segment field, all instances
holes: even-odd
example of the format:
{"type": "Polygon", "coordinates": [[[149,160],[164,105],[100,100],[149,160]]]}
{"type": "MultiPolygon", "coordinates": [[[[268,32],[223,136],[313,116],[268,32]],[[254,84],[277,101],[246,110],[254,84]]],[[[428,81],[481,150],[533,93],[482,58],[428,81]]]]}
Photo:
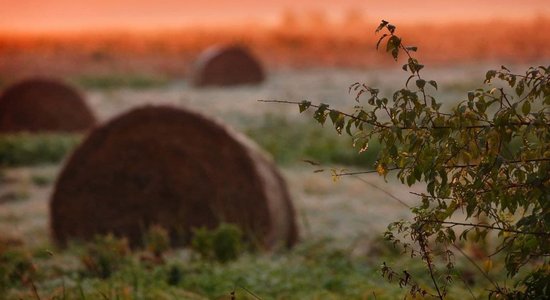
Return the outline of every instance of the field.
{"type": "MultiPolygon", "coordinates": [[[[325,68],[312,70],[272,72],[264,85],[233,88],[195,89],[182,80],[169,80],[139,88],[126,82],[116,82],[107,86],[75,82],[84,91],[88,102],[102,122],[133,107],[149,104],[166,104],[191,108],[222,120],[252,137],[275,157],[287,180],[297,209],[302,243],[292,251],[269,254],[244,254],[237,261],[224,264],[197,259],[189,249],[174,249],[165,254],[165,264],[152,264],[139,259],[147,250],[130,255],[127,262],[107,280],[100,280],[79,261],[87,245],[76,245],[67,250],[55,249],[49,238],[48,199],[62,163],[56,155],[33,161],[33,155],[9,162],[5,160],[0,191],[0,228],[4,245],[32,255],[33,281],[12,280],[4,283],[5,296],[12,299],[37,297],[34,288],[42,299],[58,297],[94,299],[101,296],[110,299],[177,299],[228,298],[235,287],[238,298],[255,298],[246,289],[264,299],[301,299],[354,298],[390,299],[405,294],[405,290],[385,281],[380,275],[379,266],[384,261],[393,261],[398,267],[406,262],[396,250],[382,240],[381,236],[388,222],[409,216],[408,211],[396,198],[412,206],[417,200],[410,191],[391,179],[387,183],[375,174],[346,178],[334,182],[330,175],[331,168],[357,170],[368,169],[375,160],[376,144],[368,152],[360,155],[351,150],[349,137],[336,135],[331,129],[318,126],[307,116],[300,116],[296,106],[257,102],[261,99],[309,100],[329,103],[337,107],[350,108],[355,104],[346,91],[351,82],[364,81],[388,90],[399,86],[401,71],[379,69],[370,71],[325,68]],[[312,166],[303,160],[318,161],[322,166],[312,166]],[[179,278],[170,282],[170,274],[179,278]],[[325,172],[314,172],[322,167],[325,172]]],[[[440,96],[450,103],[465,96],[457,91],[473,88],[483,75],[481,67],[437,68],[426,73],[440,79],[440,96]]],[[[66,153],[82,138],[52,135],[43,137],[14,137],[10,144],[21,149],[33,149],[32,143],[47,144],[42,148],[36,146],[35,157],[47,152],[66,153]],[[45,146],[58,143],[58,148],[45,146]]],[[[471,287],[459,282],[454,292],[457,297],[472,287],[474,294],[483,294],[486,283],[465,264],[465,278],[471,287]]],[[[420,278],[427,279],[421,265],[407,263],[407,269],[420,273],[420,278]]],[[[14,151],[1,148],[3,159],[13,155],[14,151]]],[[[103,77],[96,81],[113,82],[113,78],[103,77]]]]}
{"type": "MultiPolygon", "coordinates": [[[[301,241],[294,249],[272,253],[242,252],[236,260],[224,263],[203,258],[190,248],[164,250],[161,259],[152,254],[151,245],[129,252],[119,240],[104,237],[93,244],[74,244],[65,249],[55,248],[49,236],[48,201],[64,159],[83,137],[78,135],[0,136],[0,299],[232,299],[233,295],[238,299],[392,299],[410,297],[397,281],[389,282],[381,276],[380,267],[384,262],[398,270],[407,269],[423,288],[431,286],[429,276],[419,260],[411,260],[381,238],[385,228],[392,221],[410,217],[407,205],[415,205],[418,200],[410,191],[422,191],[422,186],[407,188],[391,178],[386,182],[375,173],[332,180],[331,169],[363,170],[372,168],[379,145],[373,143],[369,151],[359,154],[351,148],[351,138],[315,124],[308,113],[300,115],[296,106],[261,102],[257,100],[307,100],[329,104],[333,107],[351,111],[355,103],[347,88],[356,81],[378,87],[386,95],[403,86],[406,76],[399,66],[385,59],[375,64],[382,54],[367,49],[372,49],[372,40],[353,39],[360,30],[343,34],[335,47],[326,46],[339,34],[319,36],[301,32],[297,37],[274,30],[268,39],[255,32],[242,38],[258,52],[268,67],[268,80],[260,86],[197,89],[188,84],[189,63],[199,49],[219,37],[213,35],[194,42],[192,34],[183,42],[147,36],[140,48],[137,35],[123,40],[127,44],[120,44],[116,35],[95,37],[89,44],[75,36],[47,39],[4,35],[0,40],[0,86],[27,74],[58,74],[80,90],[100,121],[104,122],[134,107],[152,104],[163,104],[193,109],[218,119],[245,133],[272,155],[286,178],[297,212],[301,241]],[[318,53],[306,55],[320,43],[326,47],[318,53]],[[355,49],[348,56],[337,52],[351,48],[355,49]],[[99,258],[102,272],[92,262],[99,258]],[[67,63],[62,59],[71,54],[67,63]],[[270,52],[271,45],[279,45],[270,52]]],[[[462,33],[454,43],[439,42],[451,29],[426,27],[433,40],[426,41],[412,35],[411,40],[425,46],[434,66],[427,66],[423,76],[438,80],[440,90],[434,95],[449,105],[464,99],[468,91],[481,85],[487,69],[501,67],[493,61],[504,62],[514,70],[523,71],[526,65],[543,63],[550,57],[547,39],[533,39],[533,43],[523,44],[522,39],[536,36],[535,30],[549,27],[549,20],[542,18],[530,24],[501,25],[508,36],[496,36],[497,29],[489,26],[489,37],[463,25],[452,30],[462,33]],[[478,40],[467,47],[455,49],[470,37],[478,40]],[[506,46],[497,52],[491,43],[503,40],[506,46]]],[[[503,280],[503,266],[497,263],[489,267],[482,258],[471,262],[457,252],[457,280],[451,290],[449,299],[486,297],[490,284],[475,268],[474,264],[485,268],[493,279],[503,280]]],[[[475,257],[476,246],[462,245],[465,252],[475,257]]]]}

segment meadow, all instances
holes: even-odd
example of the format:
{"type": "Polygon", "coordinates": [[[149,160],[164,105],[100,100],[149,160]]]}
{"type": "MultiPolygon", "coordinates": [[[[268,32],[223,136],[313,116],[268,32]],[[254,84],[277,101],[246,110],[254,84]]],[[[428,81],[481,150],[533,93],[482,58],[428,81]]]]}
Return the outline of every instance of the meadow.
{"type": "MultiPolygon", "coordinates": [[[[130,250],[122,239],[106,236],[89,243],[72,243],[65,249],[56,247],[50,239],[48,203],[57,176],[66,158],[84,137],[80,135],[53,134],[0,136],[0,299],[391,299],[411,297],[396,277],[392,283],[382,277],[381,267],[385,264],[409,271],[422,287],[430,287],[430,279],[421,260],[408,258],[381,237],[390,221],[411,217],[408,207],[420,201],[412,192],[423,190],[423,185],[407,188],[390,178],[386,181],[375,173],[333,180],[331,170],[367,170],[373,167],[379,145],[373,141],[369,150],[360,154],[351,145],[351,137],[336,134],[333,129],[315,124],[309,116],[300,115],[296,106],[261,102],[257,100],[308,100],[347,110],[356,105],[347,88],[355,82],[365,82],[387,93],[403,86],[406,76],[397,65],[373,50],[372,25],[348,24],[353,30],[335,30],[320,35],[306,30],[289,31],[281,29],[228,36],[201,32],[176,32],[186,38],[170,39],[153,34],[142,36],[123,33],[88,37],[68,36],[47,38],[4,35],[0,38],[0,87],[14,78],[32,74],[58,74],[79,89],[100,121],[104,122],[134,107],[151,104],[164,104],[196,110],[227,123],[250,137],[273,157],[286,179],[296,208],[301,242],[292,249],[266,253],[251,250],[245,245],[232,245],[238,250],[235,260],[224,261],[201,254],[201,250],[193,247],[170,249],[163,246],[163,234],[158,232],[139,249],[130,250]],[[188,84],[189,63],[202,47],[220,41],[241,41],[253,47],[268,67],[268,80],[259,86],[197,89],[188,84]],[[357,38],[367,28],[366,38],[357,38]]],[[[465,24],[454,28],[423,25],[404,27],[404,35],[428,50],[421,53],[434,63],[425,69],[425,76],[437,79],[440,87],[435,96],[450,105],[467,98],[467,91],[481,85],[487,69],[500,67],[494,61],[504,62],[513,69],[523,70],[526,64],[535,64],[550,57],[547,39],[534,39],[527,45],[521,41],[550,26],[548,19],[541,18],[526,24],[490,23],[484,32],[465,24]],[[414,31],[423,28],[431,40],[422,40],[414,31]],[[457,40],[444,42],[451,29],[457,40]],[[495,51],[497,42],[504,46],[495,51]]],[[[504,280],[503,265],[491,265],[475,255],[479,248],[465,243],[462,247],[469,258],[457,255],[457,281],[449,292],[449,299],[486,297],[491,284],[476,268],[481,267],[495,280],[504,280]]]]}
{"type": "MultiPolygon", "coordinates": [[[[355,101],[346,93],[350,81],[365,80],[388,90],[401,85],[398,71],[365,71],[329,68],[312,70],[270,72],[268,81],[259,86],[198,89],[191,87],[183,80],[168,80],[136,87],[131,79],[123,80],[100,77],[92,82],[111,82],[107,84],[92,84],[88,81],[75,80],[74,84],[83,90],[88,102],[101,121],[105,121],[133,107],[148,104],[167,104],[199,110],[225,122],[245,133],[273,156],[287,180],[298,213],[301,241],[295,249],[269,253],[241,251],[236,260],[224,263],[203,258],[190,248],[164,250],[162,261],[151,260],[150,246],[132,252],[114,241],[92,244],[75,244],[66,249],[55,248],[49,237],[48,202],[56,177],[67,155],[82,140],[82,136],[61,134],[3,136],[0,140],[0,162],[2,166],[2,184],[0,188],[0,221],[2,260],[0,292],[8,299],[230,299],[233,291],[238,299],[392,299],[407,294],[398,284],[388,282],[380,275],[380,265],[385,262],[406,268],[428,284],[428,277],[420,262],[413,263],[380,237],[390,221],[408,217],[408,210],[399,200],[411,206],[419,200],[398,183],[391,180],[386,182],[376,174],[341,179],[335,182],[331,176],[331,169],[363,170],[371,168],[376,158],[376,142],[367,152],[359,154],[351,146],[351,139],[315,124],[306,116],[300,116],[296,106],[262,103],[259,99],[309,99],[344,108],[352,107],[355,101]],[[107,276],[85,262],[89,256],[95,257],[110,271],[107,276]],[[126,249],[120,252],[113,251],[117,246],[126,249]]],[[[428,71],[441,78],[440,96],[446,99],[461,99],[456,87],[473,86],[482,74],[474,75],[479,67],[469,66],[455,69],[441,68],[428,71]]],[[[488,284],[464,258],[458,258],[464,283],[457,283],[451,294],[451,299],[469,295],[474,298],[484,294],[488,284]]],[[[502,277],[501,266],[492,266],[491,275],[502,277]]]]}

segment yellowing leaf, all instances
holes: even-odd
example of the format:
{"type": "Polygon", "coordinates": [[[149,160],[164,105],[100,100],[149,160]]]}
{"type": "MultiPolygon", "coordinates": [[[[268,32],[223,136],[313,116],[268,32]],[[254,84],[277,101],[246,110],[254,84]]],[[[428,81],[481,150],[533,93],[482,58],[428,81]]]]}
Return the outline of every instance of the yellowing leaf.
{"type": "Polygon", "coordinates": [[[384,165],[385,164],[378,164],[378,166],[376,168],[377,173],[382,176],[385,176],[388,172],[388,171],[384,165]]]}
{"type": "Polygon", "coordinates": [[[484,261],[484,270],[487,272],[491,271],[493,267],[493,263],[491,259],[488,259],[484,261]]]}

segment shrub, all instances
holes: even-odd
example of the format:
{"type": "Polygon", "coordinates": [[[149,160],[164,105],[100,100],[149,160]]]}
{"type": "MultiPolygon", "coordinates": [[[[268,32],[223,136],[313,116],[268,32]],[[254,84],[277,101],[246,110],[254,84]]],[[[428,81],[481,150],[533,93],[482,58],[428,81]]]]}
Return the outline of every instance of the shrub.
{"type": "MultiPolygon", "coordinates": [[[[405,55],[406,62],[402,67],[409,75],[404,87],[394,92],[391,97],[384,97],[379,90],[366,84],[356,83],[349,87],[359,105],[350,113],[332,109],[326,104],[315,105],[308,101],[297,103],[301,112],[315,107],[313,118],[322,124],[331,122],[338,133],[348,132],[362,153],[375,137],[382,146],[375,165],[377,174],[386,177],[393,171],[401,182],[410,186],[418,182],[425,184],[426,192],[418,194],[422,203],[410,209],[414,216],[412,221],[399,221],[391,224],[385,238],[401,246],[413,257],[419,257],[425,264],[431,278],[432,290],[415,281],[407,271],[397,273],[384,263],[382,274],[389,279],[398,279],[399,286],[408,286],[410,294],[444,298],[455,275],[454,260],[455,252],[465,253],[455,244],[461,240],[479,240],[493,232],[499,240],[495,252],[502,253],[508,276],[519,282],[513,290],[497,283],[479,269],[493,285],[492,297],[524,298],[534,296],[541,299],[550,296],[549,265],[550,245],[550,116],[550,66],[529,67],[524,74],[514,73],[505,67],[487,72],[485,83],[489,86],[468,92],[466,98],[449,111],[443,111],[440,103],[431,94],[438,88],[437,81],[425,79],[421,72],[424,67],[414,56],[417,47],[405,45],[395,33],[396,27],[383,20],[376,32],[385,31],[378,42],[377,49],[385,40],[385,48],[397,62],[400,55],[405,55]],[[519,274],[527,274],[522,280],[517,278],[519,274]],[[443,265],[438,264],[436,258],[443,260],[443,265]],[[466,221],[459,222],[455,220],[466,217],[466,221]]],[[[337,173],[336,176],[354,175],[359,173],[337,173]]]]}
{"type": "Polygon", "coordinates": [[[221,262],[226,262],[231,260],[235,260],[241,252],[243,247],[241,242],[243,237],[241,230],[237,226],[230,224],[225,224],[223,223],[214,231],[212,239],[212,243],[214,255],[217,260],[221,262]]]}
{"type": "Polygon", "coordinates": [[[243,249],[242,241],[243,237],[242,232],[236,225],[223,223],[213,230],[209,230],[205,228],[201,228],[195,229],[191,245],[192,249],[200,255],[204,259],[214,259],[223,263],[236,259],[241,253],[243,249]]]}

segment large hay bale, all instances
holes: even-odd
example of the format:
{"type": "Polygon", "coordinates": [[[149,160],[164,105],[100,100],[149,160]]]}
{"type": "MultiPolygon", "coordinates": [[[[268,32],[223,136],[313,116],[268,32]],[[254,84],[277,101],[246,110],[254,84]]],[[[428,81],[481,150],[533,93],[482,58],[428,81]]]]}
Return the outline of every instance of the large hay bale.
{"type": "Polygon", "coordinates": [[[227,86],[247,84],[259,84],[264,80],[265,76],[262,66],[256,58],[246,49],[238,46],[232,46],[228,47],[212,47],[204,51],[199,57],[196,62],[192,81],[195,86],[227,86]]]}
{"type": "Polygon", "coordinates": [[[22,81],[7,88],[0,97],[0,132],[19,132],[24,131],[33,132],[56,131],[66,132],[83,131],[89,129],[95,125],[95,118],[79,93],[66,84],[50,79],[35,78],[22,81]]]}
{"type": "Polygon", "coordinates": [[[224,126],[196,113],[176,108],[146,106],[127,113],[94,130],[74,153],[63,169],[57,181],[51,204],[51,223],[55,239],[61,244],[72,238],[88,239],[97,234],[112,233],[128,237],[132,245],[139,245],[144,231],[152,225],[159,225],[169,230],[173,245],[180,245],[189,242],[192,228],[205,227],[213,228],[223,221],[239,225],[250,239],[268,248],[280,245],[290,246],[298,239],[293,209],[286,185],[273,163],[246,138],[224,126]]]}

